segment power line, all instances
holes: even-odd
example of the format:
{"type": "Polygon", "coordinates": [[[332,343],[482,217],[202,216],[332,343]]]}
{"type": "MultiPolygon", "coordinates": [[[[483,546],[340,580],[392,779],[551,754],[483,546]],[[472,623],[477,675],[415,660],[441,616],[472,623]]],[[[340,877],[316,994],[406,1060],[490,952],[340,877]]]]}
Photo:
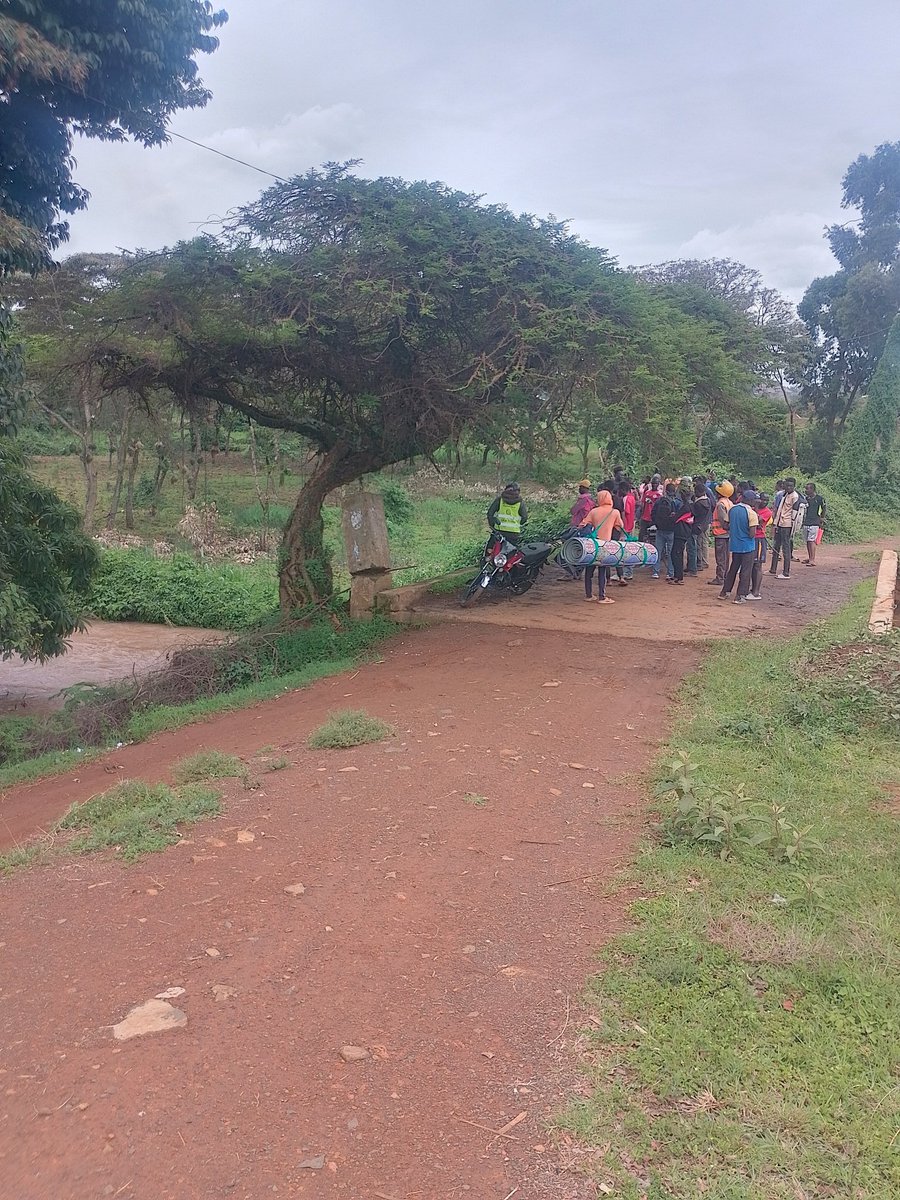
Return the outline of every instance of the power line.
{"type": "MultiPolygon", "coordinates": [[[[285,183],[289,181],[281,176],[244,160],[170,129],[166,129],[166,136],[176,138],[242,166],[267,176],[279,182],[285,183]]],[[[91,95],[82,89],[78,89],[60,80],[57,84],[79,99],[86,99],[105,108],[112,110],[111,106],[97,97],[91,95]]]]}
{"type": "Polygon", "coordinates": [[[188,143],[233,162],[253,170],[283,183],[287,184],[288,180],[272,172],[198,141],[172,130],[167,130],[168,135],[188,143]]]}

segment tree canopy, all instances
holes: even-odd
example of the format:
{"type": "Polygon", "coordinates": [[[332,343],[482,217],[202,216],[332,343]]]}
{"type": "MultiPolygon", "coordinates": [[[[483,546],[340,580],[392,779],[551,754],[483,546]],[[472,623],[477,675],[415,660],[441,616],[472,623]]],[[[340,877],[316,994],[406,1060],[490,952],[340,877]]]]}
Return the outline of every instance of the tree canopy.
{"type": "Polygon", "coordinates": [[[858,214],[847,223],[831,226],[825,234],[839,266],[837,273],[815,279],[806,291],[798,310],[816,346],[805,380],[804,394],[830,435],[841,433],[858,397],[865,394],[883,352],[890,327],[900,305],[900,142],[882,144],[870,155],[862,154],[850,165],[843,179],[842,207],[858,214]]]}
{"type": "Polygon", "coordinates": [[[61,653],[70,634],[82,628],[81,615],[83,600],[98,558],[93,542],[80,530],[80,517],[74,509],[59,499],[53,491],[36,482],[26,471],[23,457],[11,440],[0,437],[0,563],[0,658],[16,653],[27,659],[43,659],[61,653]]]}
{"type": "Polygon", "coordinates": [[[358,178],[349,164],[332,164],[266,190],[257,201],[237,212],[220,238],[205,237],[159,253],[138,255],[104,285],[100,307],[93,301],[79,361],[104,390],[167,397],[193,420],[204,420],[218,406],[263,426],[302,435],[316,454],[316,465],[299,495],[282,544],[281,597],[287,610],[331,589],[330,572],[322,550],[322,503],[331,490],[403,459],[430,454],[470,432],[527,447],[557,438],[568,428],[587,429],[588,440],[613,417],[644,455],[678,458],[702,445],[701,424],[717,406],[736,412],[755,393],[753,375],[736,349],[734,310],[704,291],[674,298],[618,269],[607,253],[580,241],[562,223],[518,215],[442,184],[358,178]]]}
{"type": "Polygon", "coordinates": [[[52,252],[67,236],[67,224],[59,217],[85,208],[88,196],[72,179],[72,137],[74,133],[115,141],[130,136],[147,146],[165,141],[167,119],[179,109],[204,106],[210,97],[199,77],[195,55],[214,51],[219,43],[210,32],[227,18],[204,0],[154,0],[153,4],[128,0],[97,0],[76,4],[63,0],[7,0],[0,15],[0,273],[15,269],[34,271],[49,264],[52,252]]]}

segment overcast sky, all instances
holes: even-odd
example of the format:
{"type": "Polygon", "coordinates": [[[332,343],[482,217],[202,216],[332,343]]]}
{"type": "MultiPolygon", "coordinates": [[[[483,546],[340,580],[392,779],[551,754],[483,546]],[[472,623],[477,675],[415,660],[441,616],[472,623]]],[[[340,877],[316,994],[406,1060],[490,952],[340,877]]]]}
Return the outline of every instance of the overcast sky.
{"type": "MultiPolygon", "coordinates": [[[[900,140],[900,3],[885,0],[487,0],[221,0],[230,13],[217,54],[201,59],[202,73],[214,96],[205,110],[176,114],[171,128],[286,177],[327,161],[361,157],[363,174],[435,179],[524,211],[570,219],[576,232],[611,251],[624,266],[681,257],[733,257],[761,270],[767,282],[797,299],[813,277],[835,269],[821,231],[840,216],[840,180],[851,160],[882,142],[900,140]]],[[[156,149],[80,141],[76,179],[92,193],[88,210],[72,218],[68,251],[154,248],[190,236],[232,207],[250,200],[271,180],[181,141],[156,149]]]]}

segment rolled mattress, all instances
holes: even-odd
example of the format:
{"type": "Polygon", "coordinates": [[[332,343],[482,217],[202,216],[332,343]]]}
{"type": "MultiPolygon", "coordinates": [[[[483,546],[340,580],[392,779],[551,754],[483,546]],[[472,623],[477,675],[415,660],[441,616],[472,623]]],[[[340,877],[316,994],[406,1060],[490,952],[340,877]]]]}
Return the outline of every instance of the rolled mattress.
{"type": "Polygon", "coordinates": [[[571,566],[582,566],[591,565],[632,567],[646,565],[655,566],[658,562],[658,554],[655,545],[636,541],[598,541],[592,538],[580,537],[573,537],[565,541],[560,551],[560,557],[571,566]]]}

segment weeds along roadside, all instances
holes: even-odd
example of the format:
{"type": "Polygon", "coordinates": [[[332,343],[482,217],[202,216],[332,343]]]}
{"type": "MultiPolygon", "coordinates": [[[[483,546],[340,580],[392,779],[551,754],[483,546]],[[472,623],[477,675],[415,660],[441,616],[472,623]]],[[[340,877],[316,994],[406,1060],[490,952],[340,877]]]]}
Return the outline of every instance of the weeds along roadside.
{"type": "Polygon", "coordinates": [[[322,677],[348,669],[372,652],[375,646],[397,632],[396,624],[378,616],[368,621],[346,621],[338,631],[324,618],[309,625],[271,625],[222,643],[186,647],[172,652],[166,666],[152,674],[109,686],[83,686],[69,690],[64,709],[45,715],[0,718],[0,788],[68,769],[120,742],[142,741],[160,731],[173,729],[217,713],[234,710],[309,684],[322,677]]]}
{"type": "Polygon", "coordinates": [[[660,827],[637,863],[637,883],[645,897],[633,906],[634,929],[604,948],[602,972],[589,982],[586,999],[591,1022],[583,1040],[586,1080],[583,1093],[559,1118],[560,1137],[573,1166],[593,1176],[602,1192],[633,1200],[796,1200],[797,1195],[893,1200],[900,1192],[900,1082],[897,1053],[900,1042],[900,908],[898,903],[900,808],[900,636],[876,643],[863,634],[872,588],[864,584],[846,610],[790,641],[757,639],[719,644],[685,688],[674,733],[660,763],[660,827]]]}

